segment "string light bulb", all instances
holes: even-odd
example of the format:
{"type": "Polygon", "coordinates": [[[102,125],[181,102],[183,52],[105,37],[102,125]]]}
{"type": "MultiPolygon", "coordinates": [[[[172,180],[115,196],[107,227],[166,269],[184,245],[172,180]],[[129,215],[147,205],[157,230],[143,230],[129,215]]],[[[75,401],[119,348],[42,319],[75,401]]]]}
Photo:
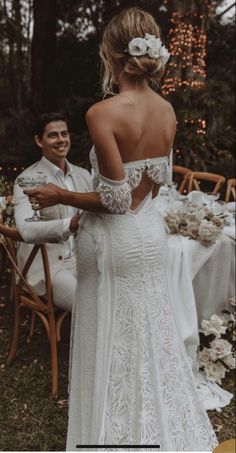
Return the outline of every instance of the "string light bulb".
{"type": "MultiPolygon", "coordinates": [[[[204,20],[204,18],[208,16],[211,9],[211,0],[204,0],[202,3],[202,11],[182,11],[181,9],[173,12],[171,20],[172,24],[170,34],[169,49],[171,56],[164,79],[162,87],[163,93],[166,95],[170,94],[181,88],[185,90],[192,88],[196,89],[200,88],[204,85],[206,77],[206,65],[205,61],[206,55],[206,43],[207,41],[204,20]]],[[[164,3],[167,4],[168,0],[164,3]]]]}

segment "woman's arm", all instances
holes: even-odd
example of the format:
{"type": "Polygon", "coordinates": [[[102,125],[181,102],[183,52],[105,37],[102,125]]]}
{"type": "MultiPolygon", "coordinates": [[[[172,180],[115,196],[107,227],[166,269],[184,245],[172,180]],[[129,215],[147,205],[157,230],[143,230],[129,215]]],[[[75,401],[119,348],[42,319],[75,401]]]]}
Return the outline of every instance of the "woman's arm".
{"type": "Polygon", "coordinates": [[[103,208],[102,204],[99,197],[99,194],[95,192],[81,193],[69,191],[61,188],[51,183],[45,184],[45,186],[33,189],[25,190],[24,191],[29,197],[35,199],[36,203],[32,207],[32,209],[37,210],[56,205],[61,204],[70,206],[84,210],[88,211],[103,212],[109,212],[103,208]]]}

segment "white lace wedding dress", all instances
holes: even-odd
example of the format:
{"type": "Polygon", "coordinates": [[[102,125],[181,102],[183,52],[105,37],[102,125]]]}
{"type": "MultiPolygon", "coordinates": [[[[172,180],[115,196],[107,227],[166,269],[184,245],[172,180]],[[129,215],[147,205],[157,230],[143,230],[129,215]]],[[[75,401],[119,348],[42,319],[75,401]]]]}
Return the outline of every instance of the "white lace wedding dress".
{"type": "Polygon", "coordinates": [[[76,450],[76,445],[111,445],[124,446],[145,445],[160,446],[159,451],[177,451],[212,450],[217,441],[207,415],[198,400],[191,369],[183,344],[178,335],[168,298],[166,274],[167,252],[167,234],[166,227],[149,194],[135,212],[128,210],[131,200],[131,190],[138,185],[144,172],[157,184],[164,180],[168,164],[167,157],[124,164],[126,179],[121,184],[99,176],[94,149],[91,158],[94,171],[94,189],[99,192],[104,205],[114,212],[128,211],[124,214],[106,214],[84,213],[78,241],[78,291],[72,319],[70,370],[69,423],[68,429],[67,450],[76,450]]]}

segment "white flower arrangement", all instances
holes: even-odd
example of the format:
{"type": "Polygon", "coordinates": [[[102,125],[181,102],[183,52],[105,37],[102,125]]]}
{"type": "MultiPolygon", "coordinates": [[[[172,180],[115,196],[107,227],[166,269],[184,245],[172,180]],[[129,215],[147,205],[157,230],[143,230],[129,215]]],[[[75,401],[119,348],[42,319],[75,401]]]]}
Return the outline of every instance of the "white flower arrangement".
{"type": "Polygon", "coordinates": [[[212,210],[206,207],[198,206],[189,202],[177,209],[173,209],[166,214],[165,219],[171,234],[179,234],[198,241],[205,246],[209,246],[215,243],[224,226],[224,221],[214,214],[212,210]]]}
{"type": "Polygon", "coordinates": [[[6,208],[6,197],[2,196],[0,196],[0,212],[5,210],[6,208]]]}
{"type": "Polygon", "coordinates": [[[4,223],[10,226],[14,224],[14,219],[13,221],[14,213],[13,204],[11,203],[9,195],[10,195],[12,190],[11,187],[10,183],[7,181],[3,175],[0,175],[0,223],[4,223]]]}
{"type": "Polygon", "coordinates": [[[157,59],[162,56],[164,64],[166,64],[170,56],[170,54],[164,45],[162,45],[160,38],[157,38],[153,35],[146,33],[144,38],[138,37],[131,40],[128,44],[128,51],[129,55],[133,56],[138,57],[145,55],[147,55],[151,58],[157,59]]]}
{"type": "Polygon", "coordinates": [[[198,355],[199,363],[199,367],[206,375],[209,380],[221,384],[226,373],[236,367],[235,353],[236,327],[236,320],[235,313],[231,313],[231,307],[235,307],[235,299],[229,298],[227,302],[228,309],[223,311],[224,315],[220,316],[216,315],[211,316],[210,320],[204,320],[201,322],[200,337],[200,349],[198,355]]]}

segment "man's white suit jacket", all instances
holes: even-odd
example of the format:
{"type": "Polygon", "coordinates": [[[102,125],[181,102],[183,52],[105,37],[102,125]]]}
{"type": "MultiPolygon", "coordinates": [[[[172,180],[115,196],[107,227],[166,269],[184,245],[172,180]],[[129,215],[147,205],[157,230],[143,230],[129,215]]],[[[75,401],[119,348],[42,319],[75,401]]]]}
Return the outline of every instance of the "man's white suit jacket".
{"type": "MultiPolygon", "coordinates": [[[[16,226],[25,241],[20,243],[17,255],[18,264],[20,269],[23,269],[25,263],[35,243],[47,243],[47,249],[50,267],[51,277],[63,267],[63,258],[66,246],[63,240],[63,221],[67,216],[67,207],[63,205],[58,205],[41,210],[40,213],[48,220],[40,222],[26,222],[25,219],[32,216],[33,212],[27,195],[23,194],[23,189],[15,182],[14,189],[14,198],[13,196],[16,226]]],[[[32,264],[29,272],[27,278],[29,282],[39,295],[45,294],[45,287],[42,258],[40,252],[38,252],[32,264]]],[[[81,192],[89,192],[93,191],[91,174],[88,171],[80,167],[70,164],[70,168],[72,169],[71,176],[76,191],[81,192]]],[[[47,181],[58,185],[58,182],[49,167],[44,162],[44,158],[37,162],[22,172],[20,176],[32,176],[39,172],[43,172],[47,177],[47,181]]],[[[74,215],[78,212],[78,208],[74,208],[74,215]]]]}

